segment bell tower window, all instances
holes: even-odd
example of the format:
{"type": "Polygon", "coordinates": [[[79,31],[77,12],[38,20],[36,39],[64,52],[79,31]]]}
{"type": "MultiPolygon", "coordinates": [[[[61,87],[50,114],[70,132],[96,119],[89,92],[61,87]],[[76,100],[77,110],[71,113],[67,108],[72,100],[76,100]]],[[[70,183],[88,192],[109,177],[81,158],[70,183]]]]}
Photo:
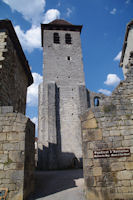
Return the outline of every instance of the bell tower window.
{"type": "Polygon", "coordinates": [[[60,42],[60,38],[58,33],[54,33],[53,36],[53,42],[57,44],[61,43],[60,42]]]}
{"type": "Polygon", "coordinates": [[[72,41],[71,35],[67,33],[66,35],[65,33],[65,40],[66,44],[71,44],[72,43],[71,39],[72,41]]]}

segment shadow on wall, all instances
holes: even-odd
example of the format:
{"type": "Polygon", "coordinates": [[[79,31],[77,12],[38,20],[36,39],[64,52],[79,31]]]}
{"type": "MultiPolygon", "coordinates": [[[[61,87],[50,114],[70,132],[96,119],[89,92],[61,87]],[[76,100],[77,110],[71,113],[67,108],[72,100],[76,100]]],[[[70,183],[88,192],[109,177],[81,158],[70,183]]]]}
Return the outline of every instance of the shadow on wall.
{"type": "Polygon", "coordinates": [[[38,147],[38,164],[37,168],[40,170],[53,170],[57,169],[76,168],[82,168],[83,164],[82,163],[82,158],[76,158],[75,154],[70,152],[62,152],[62,148],[61,133],[60,114],[60,88],[59,88],[55,85],[51,84],[50,86],[49,84],[49,90],[48,94],[50,97],[50,92],[54,90],[50,89],[53,87],[55,91],[55,102],[50,102],[48,106],[48,111],[49,109],[48,115],[48,119],[49,131],[48,136],[49,141],[53,141],[53,137],[56,142],[56,144],[51,142],[48,143],[48,147],[44,146],[46,145],[41,145],[41,148],[38,147]],[[53,129],[54,131],[53,125],[55,122],[56,126],[56,133],[54,133],[53,129]],[[56,118],[56,121],[54,121],[55,119],[53,116],[54,116],[53,111],[55,111],[56,118]],[[55,106],[53,110],[53,105],[55,106]]]}
{"type": "Polygon", "coordinates": [[[83,170],[81,169],[78,169],[74,170],[68,170],[50,171],[36,171],[35,178],[35,180],[36,184],[34,193],[32,194],[28,200],[32,200],[48,196],[48,195],[52,195],[52,194],[56,193],[72,188],[77,187],[76,184],[76,179],[84,178],[83,177],[83,170]]]}
{"type": "Polygon", "coordinates": [[[41,170],[47,170],[64,169],[75,169],[82,168],[83,164],[82,158],[78,159],[76,157],[74,153],[66,152],[61,152],[60,148],[59,148],[58,144],[53,144],[49,143],[49,147],[45,147],[43,144],[43,149],[38,149],[38,168],[36,169],[41,170]]]}

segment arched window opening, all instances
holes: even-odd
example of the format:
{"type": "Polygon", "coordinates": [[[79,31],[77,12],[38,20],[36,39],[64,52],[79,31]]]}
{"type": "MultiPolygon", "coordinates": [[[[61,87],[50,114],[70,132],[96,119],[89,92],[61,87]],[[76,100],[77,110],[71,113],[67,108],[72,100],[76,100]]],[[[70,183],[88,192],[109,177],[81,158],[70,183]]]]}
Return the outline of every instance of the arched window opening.
{"type": "Polygon", "coordinates": [[[99,106],[100,101],[99,103],[99,101],[100,97],[94,97],[94,105],[95,107],[99,106]]]}
{"type": "Polygon", "coordinates": [[[68,56],[67,59],[68,60],[70,61],[70,56],[68,56]]]}
{"type": "Polygon", "coordinates": [[[61,43],[60,42],[59,34],[58,33],[54,33],[53,36],[53,42],[57,44],[61,43]]]}
{"type": "Polygon", "coordinates": [[[71,35],[67,33],[66,35],[65,33],[65,40],[66,44],[71,44],[72,40],[71,42],[72,38],[71,40],[71,35]]]}

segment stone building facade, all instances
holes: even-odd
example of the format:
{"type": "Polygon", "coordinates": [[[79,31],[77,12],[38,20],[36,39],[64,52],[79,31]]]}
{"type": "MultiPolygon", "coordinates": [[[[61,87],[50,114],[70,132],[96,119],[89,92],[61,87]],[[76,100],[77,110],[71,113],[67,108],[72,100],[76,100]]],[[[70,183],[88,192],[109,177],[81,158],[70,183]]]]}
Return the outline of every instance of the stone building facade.
{"type": "Polygon", "coordinates": [[[123,45],[121,58],[120,61],[120,66],[122,67],[124,76],[126,79],[126,74],[128,70],[129,57],[130,57],[132,51],[133,53],[133,20],[131,21],[127,24],[125,36],[123,45]]]}
{"type": "Polygon", "coordinates": [[[117,200],[115,199],[132,200],[133,198],[133,54],[132,50],[133,46],[133,42],[132,21],[130,24],[131,31],[128,26],[126,33],[126,37],[127,47],[125,47],[125,40],[123,49],[124,48],[122,52],[128,52],[123,54],[122,53],[121,64],[123,62],[125,80],[121,82],[113,92],[111,96],[105,98],[101,101],[99,106],[92,108],[88,110],[81,116],[82,130],[83,152],[83,164],[85,183],[85,187],[86,199],[97,200],[117,200]],[[128,58],[128,63],[124,64],[127,60],[128,58]],[[129,50],[129,45],[130,47],[130,53],[129,50]]]}
{"type": "Polygon", "coordinates": [[[32,84],[33,80],[29,66],[24,54],[21,46],[19,42],[13,27],[9,20],[0,20],[0,106],[13,106],[13,110],[21,113],[25,114],[26,101],[27,87],[32,84]]]}
{"type": "Polygon", "coordinates": [[[26,199],[29,194],[33,189],[34,184],[33,180],[34,176],[34,152],[35,130],[35,125],[24,115],[26,107],[26,101],[27,87],[32,84],[33,80],[29,66],[22,49],[10,20],[0,20],[0,190],[5,187],[8,191],[8,199],[21,200],[26,199]]]}
{"type": "Polygon", "coordinates": [[[78,167],[82,165],[82,154],[81,131],[81,124],[80,120],[78,116],[87,109],[87,94],[84,77],[83,68],[81,46],[80,38],[80,34],[82,26],[73,25],[63,20],[56,20],[48,24],[42,24],[41,28],[42,30],[43,62],[43,82],[39,88],[39,128],[38,132],[39,138],[38,144],[39,152],[39,167],[42,169],[54,169],[71,167],[75,165],[78,167]]]}

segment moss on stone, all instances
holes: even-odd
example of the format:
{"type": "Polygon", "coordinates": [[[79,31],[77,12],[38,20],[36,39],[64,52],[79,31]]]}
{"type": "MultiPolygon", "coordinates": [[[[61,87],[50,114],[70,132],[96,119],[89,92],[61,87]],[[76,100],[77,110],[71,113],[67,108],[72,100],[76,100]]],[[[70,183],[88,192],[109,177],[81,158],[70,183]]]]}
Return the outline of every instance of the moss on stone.
{"type": "Polygon", "coordinates": [[[9,158],[8,157],[8,161],[5,163],[4,164],[4,165],[8,165],[14,162],[9,158]]]}
{"type": "Polygon", "coordinates": [[[131,115],[132,114],[126,114],[126,118],[129,119],[130,119],[131,115]]]}
{"type": "Polygon", "coordinates": [[[108,113],[114,111],[116,111],[116,106],[112,104],[108,105],[104,105],[103,109],[104,111],[104,113],[108,113]]]}

